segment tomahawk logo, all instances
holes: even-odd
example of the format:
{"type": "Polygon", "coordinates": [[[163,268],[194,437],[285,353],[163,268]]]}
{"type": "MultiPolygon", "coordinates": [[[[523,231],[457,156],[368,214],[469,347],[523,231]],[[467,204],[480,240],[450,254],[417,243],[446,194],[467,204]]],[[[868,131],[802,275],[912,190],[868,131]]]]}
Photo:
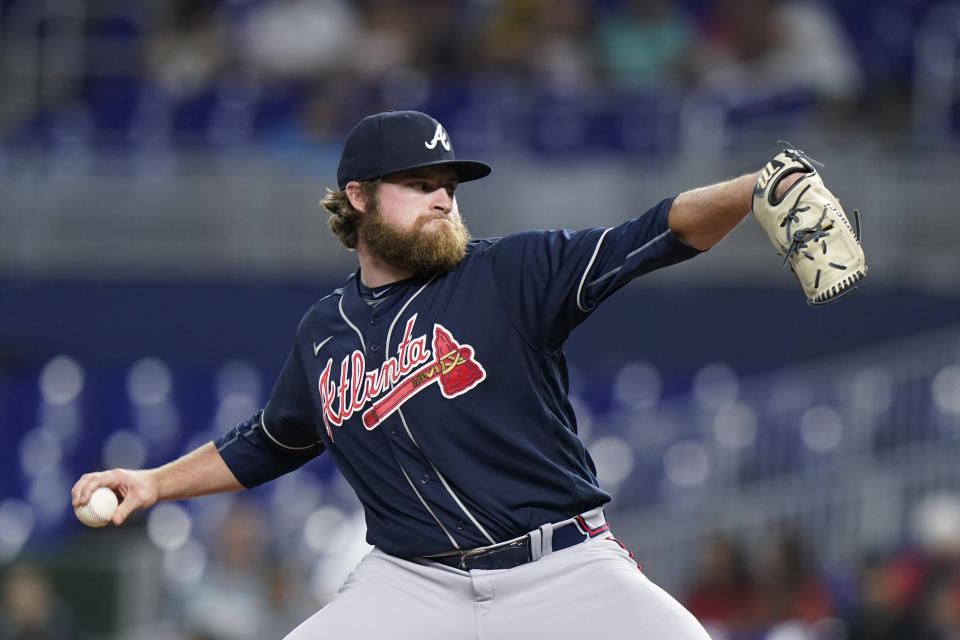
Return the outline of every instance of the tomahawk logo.
{"type": "Polygon", "coordinates": [[[449,152],[451,149],[451,144],[448,136],[442,125],[438,123],[432,140],[424,142],[426,148],[432,150],[436,148],[438,142],[442,145],[443,149],[449,152]]]}
{"type": "Polygon", "coordinates": [[[331,378],[333,362],[330,358],[319,378],[319,390],[328,435],[333,439],[331,425],[340,426],[356,412],[363,410],[370,401],[383,395],[361,415],[366,430],[374,429],[412,397],[434,383],[438,383],[443,397],[451,399],[470,391],[486,378],[486,371],[477,360],[472,346],[458,343],[448,329],[439,324],[434,324],[431,349],[426,348],[427,336],[411,337],[417,315],[408,321],[396,356],[389,357],[379,369],[366,371],[364,353],[356,349],[342,360],[338,385],[331,378]]]}

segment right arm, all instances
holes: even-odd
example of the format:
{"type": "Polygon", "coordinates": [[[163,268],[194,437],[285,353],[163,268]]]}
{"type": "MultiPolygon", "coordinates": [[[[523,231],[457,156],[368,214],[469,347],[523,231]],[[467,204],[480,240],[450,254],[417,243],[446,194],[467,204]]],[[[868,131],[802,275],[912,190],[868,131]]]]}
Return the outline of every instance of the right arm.
{"type": "Polygon", "coordinates": [[[184,499],[206,495],[240,490],[244,488],[225,463],[213,442],[209,442],[178,459],[158,468],[143,470],[116,469],[85,474],[75,484],[71,493],[74,507],[87,503],[95,488],[103,486],[113,489],[122,500],[112,520],[115,525],[121,525],[133,510],[149,508],[159,501],[184,499]]]}
{"type": "Polygon", "coordinates": [[[296,344],[293,346],[266,407],[215,440],[207,443],[174,461],[154,469],[140,470],[116,469],[85,474],[75,484],[71,493],[74,507],[87,503],[94,490],[102,486],[112,488],[121,500],[112,522],[121,525],[134,510],[150,508],[159,501],[184,499],[251,488],[298,468],[325,450],[315,431],[310,390],[296,344]],[[264,413],[268,413],[271,419],[265,420],[264,413]]]}

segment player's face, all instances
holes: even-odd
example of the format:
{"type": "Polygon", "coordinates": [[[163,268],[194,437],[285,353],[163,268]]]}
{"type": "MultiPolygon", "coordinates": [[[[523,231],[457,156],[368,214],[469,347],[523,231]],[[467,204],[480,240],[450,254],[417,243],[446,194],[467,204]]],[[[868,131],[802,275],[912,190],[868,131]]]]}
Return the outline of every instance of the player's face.
{"type": "Polygon", "coordinates": [[[455,225],[461,221],[455,191],[458,185],[456,173],[447,166],[437,166],[410,170],[390,175],[384,178],[377,195],[379,210],[383,218],[397,229],[410,230],[419,224],[427,231],[444,227],[441,221],[455,225]],[[427,224],[420,222],[427,217],[427,224]]]}
{"type": "Polygon", "coordinates": [[[368,205],[359,229],[359,237],[373,252],[392,265],[417,274],[426,274],[453,269],[463,258],[470,235],[462,221],[454,193],[457,186],[457,175],[450,167],[439,166],[411,170],[394,174],[382,180],[375,197],[368,205]]]}

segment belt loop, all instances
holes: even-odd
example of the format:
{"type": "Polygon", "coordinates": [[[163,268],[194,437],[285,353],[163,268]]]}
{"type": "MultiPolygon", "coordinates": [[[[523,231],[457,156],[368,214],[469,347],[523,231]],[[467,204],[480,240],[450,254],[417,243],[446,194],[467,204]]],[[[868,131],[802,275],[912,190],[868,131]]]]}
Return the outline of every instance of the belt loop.
{"type": "Polygon", "coordinates": [[[529,537],[530,561],[537,561],[543,554],[543,550],[541,536],[541,530],[540,529],[529,532],[528,536],[529,537]]]}
{"type": "Polygon", "coordinates": [[[541,556],[550,555],[553,551],[553,546],[552,542],[553,534],[553,523],[546,523],[539,528],[538,530],[542,548],[541,556]]]}
{"type": "Polygon", "coordinates": [[[585,513],[584,518],[592,528],[599,528],[606,524],[604,511],[604,507],[601,505],[585,513]]]}

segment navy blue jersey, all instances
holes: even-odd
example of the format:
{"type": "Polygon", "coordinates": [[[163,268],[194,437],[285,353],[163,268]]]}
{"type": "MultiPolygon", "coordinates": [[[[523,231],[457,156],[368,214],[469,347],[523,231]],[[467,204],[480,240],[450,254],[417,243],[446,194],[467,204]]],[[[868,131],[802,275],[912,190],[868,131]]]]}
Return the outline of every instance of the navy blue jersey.
{"type": "Polygon", "coordinates": [[[634,277],[699,253],[676,239],[666,225],[671,200],[665,200],[643,215],[612,228],[575,231],[534,231],[469,243],[465,260],[451,273],[409,279],[395,284],[381,303],[372,306],[360,294],[356,275],[345,286],[315,303],[301,319],[294,344],[264,410],[216,441],[222,457],[241,483],[250,488],[294,469],[326,450],[355,490],[365,511],[369,542],[396,556],[410,557],[501,542],[608,502],[611,497],[598,487],[594,464],[577,434],[576,418],[567,397],[568,381],[562,345],[572,330],[603,300],[634,277]]]}

